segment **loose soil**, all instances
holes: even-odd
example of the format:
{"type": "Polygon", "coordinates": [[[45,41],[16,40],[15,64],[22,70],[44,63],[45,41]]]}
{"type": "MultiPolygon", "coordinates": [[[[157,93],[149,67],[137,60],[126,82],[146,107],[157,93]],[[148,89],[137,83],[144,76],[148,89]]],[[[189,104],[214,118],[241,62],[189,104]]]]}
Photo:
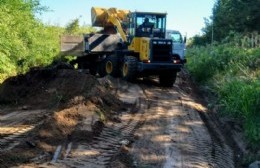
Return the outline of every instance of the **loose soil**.
{"type": "Polygon", "coordinates": [[[244,143],[237,143],[233,135],[237,135],[237,132],[233,131],[226,122],[221,120],[214,110],[210,111],[207,107],[207,103],[198,92],[185,71],[181,73],[173,88],[163,88],[159,86],[156,78],[149,78],[141,79],[134,83],[129,83],[121,80],[108,77],[98,79],[85,72],[71,69],[67,66],[62,65],[62,70],[59,65],[46,68],[35,68],[26,74],[8,79],[0,87],[0,167],[89,167],[93,168],[108,167],[118,168],[139,167],[162,167],[166,168],[177,167],[242,167],[241,162],[245,147],[244,143]],[[58,157],[54,159],[55,152],[59,152],[58,157]]]}
{"type": "Polygon", "coordinates": [[[36,160],[38,156],[42,156],[41,160],[50,160],[55,150],[57,145],[63,145],[69,142],[76,141],[82,141],[91,142],[94,135],[100,133],[104,124],[107,120],[113,120],[118,114],[116,112],[124,110],[123,104],[118,98],[113,95],[108,83],[105,81],[100,82],[94,77],[85,73],[70,69],[59,69],[57,66],[48,68],[35,68],[26,74],[7,79],[0,87],[0,102],[1,106],[0,115],[0,149],[0,167],[8,167],[36,160]],[[83,126],[87,129],[82,129],[83,126]]]}
{"type": "Polygon", "coordinates": [[[139,84],[142,88],[149,102],[148,108],[144,116],[143,125],[135,132],[135,136],[140,138],[133,143],[132,147],[124,148],[113,163],[111,167],[162,167],[166,168],[179,167],[230,167],[236,167],[233,150],[229,145],[221,131],[210,118],[205,119],[199,114],[203,112],[203,116],[207,116],[207,108],[201,104],[198,100],[187,93],[193,90],[190,88],[186,87],[184,92],[180,86],[180,84],[184,82],[179,80],[173,88],[162,88],[157,86],[156,80],[152,79],[142,82],[145,84],[139,84]]]}

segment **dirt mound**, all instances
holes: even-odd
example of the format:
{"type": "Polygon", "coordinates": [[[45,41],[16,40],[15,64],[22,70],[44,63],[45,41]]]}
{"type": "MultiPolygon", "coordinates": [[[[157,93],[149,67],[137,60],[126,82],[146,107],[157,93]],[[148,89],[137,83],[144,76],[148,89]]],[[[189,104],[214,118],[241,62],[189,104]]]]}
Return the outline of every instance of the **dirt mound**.
{"type": "Polygon", "coordinates": [[[34,68],[30,70],[27,74],[21,75],[7,79],[0,87],[0,105],[10,104],[18,106],[22,105],[25,109],[32,108],[44,108],[69,107],[76,104],[90,100],[97,104],[98,102],[101,106],[108,104],[108,106],[115,101],[116,105],[120,102],[112,95],[111,95],[109,90],[100,84],[94,76],[81,72],[71,69],[59,69],[65,67],[60,65],[47,68],[34,68]],[[107,102],[104,105],[103,102],[107,102]]]}
{"type": "MultiPolygon", "coordinates": [[[[115,118],[119,114],[115,111],[122,109],[122,103],[113,95],[110,87],[106,87],[106,83],[101,84],[94,76],[72,69],[65,65],[58,65],[46,68],[33,68],[28,73],[7,79],[0,87],[0,106],[7,107],[8,110],[0,110],[0,118],[1,128],[6,126],[15,128],[19,131],[19,126],[29,125],[34,128],[20,137],[16,137],[19,144],[11,150],[5,150],[5,146],[0,153],[0,158],[7,158],[5,159],[0,159],[0,165],[8,167],[17,163],[29,162],[33,158],[44,153],[50,158],[53,154],[57,145],[63,145],[75,141],[83,141],[87,142],[91,141],[94,134],[98,134],[104,125],[104,121],[115,118]],[[25,153],[18,156],[13,153],[25,153]]],[[[7,134],[0,132],[0,137],[6,138],[7,134]]],[[[6,142],[6,148],[12,146],[12,142],[6,142]]]]}
{"type": "Polygon", "coordinates": [[[72,70],[68,69],[48,68],[35,68],[30,70],[27,74],[14,77],[7,79],[2,85],[0,89],[0,104],[24,104],[28,103],[31,105],[44,106],[49,105],[47,106],[53,105],[56,103],[64,103],[74,97],[79,96],[87,97],[91,96],[91,90],[96,86],[97,82],[94,77],[72,70]],[[81,93],[83,89],[85,92],[81,93]]]}

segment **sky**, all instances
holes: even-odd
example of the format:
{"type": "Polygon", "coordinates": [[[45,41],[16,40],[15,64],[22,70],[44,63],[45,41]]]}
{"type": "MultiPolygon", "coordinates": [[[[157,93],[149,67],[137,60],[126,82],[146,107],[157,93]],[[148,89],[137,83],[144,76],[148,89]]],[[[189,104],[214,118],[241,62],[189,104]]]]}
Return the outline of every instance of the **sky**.
{"type": "Polygon", "coordinates": [[[212,10],[215,0],[133,0],[129,1],[125,0],[40,0],[41,5],[48,7],[50,10],[37,17],[47,24],[64,26],[73,19],[80,18],[80,24],[86,24],[91,25],[91,7],[99,7],[106,8],[115,7],[119,9],[124,9],[132,11],[157,12],[167,13],[167,29],[179,30],[181,33],[190,37],[201,33],[201,30],[204,26],[204,18],[209,18],[212,13],[212,10]]]}

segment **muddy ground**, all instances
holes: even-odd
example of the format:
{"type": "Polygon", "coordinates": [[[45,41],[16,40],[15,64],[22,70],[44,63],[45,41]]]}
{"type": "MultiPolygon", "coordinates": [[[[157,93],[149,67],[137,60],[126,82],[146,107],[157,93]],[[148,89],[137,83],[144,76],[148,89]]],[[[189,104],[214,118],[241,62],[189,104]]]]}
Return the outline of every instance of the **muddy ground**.
{"type": "Polygon", "coordinates": [[[196,92],[196,88],[192,85],[188,74],[184,71],[180,73],[176,84],[171,88],[161,88],[155,78],[140,79],[134,83],[130,83],[109,77],[97,79],[84,71],[60,68],[58,66],[42,69],[37,67],[26,74],[8,79],[0,86],[0,167],[91,167],[162,167],[166,168],[177,167],[246,167],[242,164],[243,157],[248,151],[240,126],[234,123],[230,124],[230,120],[224,121],[217,116],[216,111],[208,110],[202,96],[196,92]]]}

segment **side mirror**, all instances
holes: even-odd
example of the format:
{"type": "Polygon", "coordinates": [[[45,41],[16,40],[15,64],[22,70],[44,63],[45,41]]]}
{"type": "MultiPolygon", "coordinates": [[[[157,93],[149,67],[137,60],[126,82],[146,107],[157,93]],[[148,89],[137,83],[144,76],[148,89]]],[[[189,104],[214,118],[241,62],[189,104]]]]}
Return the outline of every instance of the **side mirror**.
{"type": "Polygon", "coordinates": [[[186,41],[187,39],[185,35],[184,40],[185,45],[186,43],[186,41]]]}

